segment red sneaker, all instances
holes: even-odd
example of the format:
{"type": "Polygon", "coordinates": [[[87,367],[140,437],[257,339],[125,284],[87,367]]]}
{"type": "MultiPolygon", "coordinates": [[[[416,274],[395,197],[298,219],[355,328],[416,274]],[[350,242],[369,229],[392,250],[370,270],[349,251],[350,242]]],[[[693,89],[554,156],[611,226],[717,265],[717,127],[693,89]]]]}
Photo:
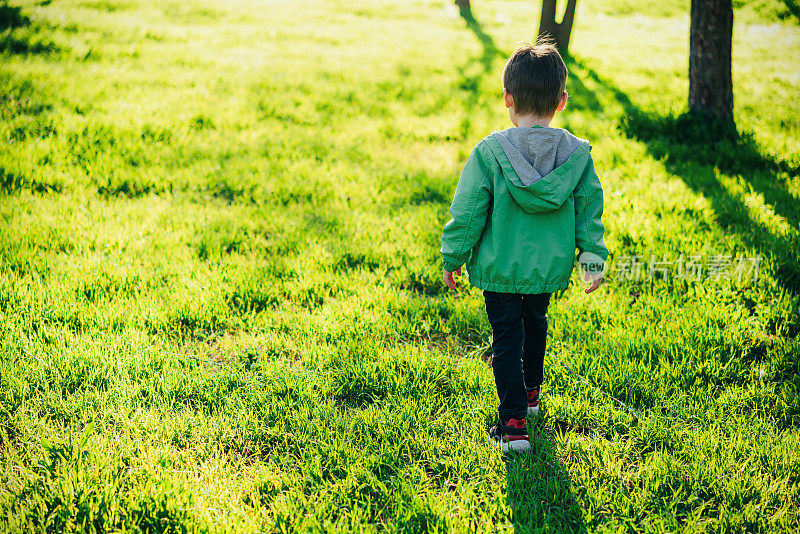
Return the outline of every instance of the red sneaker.
{"type": "Polygon", "coordinates": [[[527,391],[528,406],[527,413],[528,416],[538,416],[539,412],[540,389],[541,388],[537,387],[527,391]]]}
{"type": "Polygon", "coordinates": [[[527,431],[526,419],[515,419],[511,418],[505,423],[501,420],[489,430],[489,434],[490,440],[495,440],[500,442],[501,448],[504,453],[510,450],[517,451],[522,451],[530,449],[529,437],[527,431]]]}

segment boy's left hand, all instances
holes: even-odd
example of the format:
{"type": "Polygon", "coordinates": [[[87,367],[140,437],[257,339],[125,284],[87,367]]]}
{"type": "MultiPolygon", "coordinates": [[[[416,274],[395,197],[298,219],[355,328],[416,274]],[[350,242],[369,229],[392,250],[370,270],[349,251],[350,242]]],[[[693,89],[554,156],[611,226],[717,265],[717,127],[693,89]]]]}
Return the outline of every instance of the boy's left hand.
{"type": "Polygon", "coordinates": [[[456,288],[456,283],[453,276],[454,274],[460,277],[461,273],[461,268],[458,268],[456,271],[452,272],[443,269],[443,281],[449,288],[454,289],[456,288]]]}
{"type": "Polygon", "coordinates": [[[601,274],[591,275],[587,272],[584,277],[587,282],[590,281],[592,282],[590,286],[584,290],[586,294],[592,293],[593,292],[600,287],[604,280],[603,275],[601,274]]]}

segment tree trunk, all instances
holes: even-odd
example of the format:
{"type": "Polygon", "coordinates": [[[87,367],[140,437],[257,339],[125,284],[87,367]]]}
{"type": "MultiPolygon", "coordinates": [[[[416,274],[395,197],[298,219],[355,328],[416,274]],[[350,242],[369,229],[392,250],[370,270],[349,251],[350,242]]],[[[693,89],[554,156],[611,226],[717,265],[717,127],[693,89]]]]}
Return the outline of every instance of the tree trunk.
{"type": "Polygon", "coordinates": [[[733,98],[731,69],[733,13],[732,0],[692,0],[691,5],[689,72],[689,107],[691,111],[699,113],[705,117],[724,122],[733,123],[733,98]]]}
{"type": "Polygon", "coordinates": [[[547,35],[554,39],[557,47],[561,52],[566,53],[568,49],[577,1],[578,0],[568,0],[564,16],[560,23],[555,22],[557,0],[543,0],[542,5],[542,10],[538,35],[541,37],[547,35]]]}

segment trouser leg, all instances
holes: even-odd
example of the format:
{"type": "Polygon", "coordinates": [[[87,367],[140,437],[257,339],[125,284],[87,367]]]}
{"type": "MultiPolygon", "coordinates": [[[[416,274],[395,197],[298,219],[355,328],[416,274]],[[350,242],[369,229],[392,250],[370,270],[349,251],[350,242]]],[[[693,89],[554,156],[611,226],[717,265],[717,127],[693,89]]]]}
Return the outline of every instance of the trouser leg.
{"type": "Polygon", "coordinates": [[[551,295],[550,293],[524,295],[522,299],[522,310],[524,329],[523,358],[524,381],[526,387],[531,388],[538,386],[543,383],[543,364],[546,347],[546,342],[548,325],[547,312],[551,295]]]}
{"type": "Polygon", "coordinates": [[[493,333],[493,352],[492,365],[499,401],[498,413],[501,420],[505,421],[510,418],[523,419],[527,416],[527,399],[524,382],[522,363],[522,349],[524,338],[523,316],[521,295],[484,291],[487,314],[493,333]]]}

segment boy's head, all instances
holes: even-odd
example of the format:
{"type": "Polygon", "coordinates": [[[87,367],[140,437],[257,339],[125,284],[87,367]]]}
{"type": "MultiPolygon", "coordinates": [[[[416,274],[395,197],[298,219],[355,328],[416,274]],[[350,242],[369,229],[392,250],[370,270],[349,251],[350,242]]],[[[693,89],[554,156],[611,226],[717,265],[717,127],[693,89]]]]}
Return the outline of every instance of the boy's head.
{"type": "Polygon", "coordinates": [[[565,63],[554,45],[546,43],[526,44],[515,51],[506,63],[503,74],[503,84],[506,106],[512,110],[512,122],[515,117],[530,115],[543,118],[552,118],[556,111],[560,111],[565,107],[567,95],[565,89],[568,72],[565,63]]]}

